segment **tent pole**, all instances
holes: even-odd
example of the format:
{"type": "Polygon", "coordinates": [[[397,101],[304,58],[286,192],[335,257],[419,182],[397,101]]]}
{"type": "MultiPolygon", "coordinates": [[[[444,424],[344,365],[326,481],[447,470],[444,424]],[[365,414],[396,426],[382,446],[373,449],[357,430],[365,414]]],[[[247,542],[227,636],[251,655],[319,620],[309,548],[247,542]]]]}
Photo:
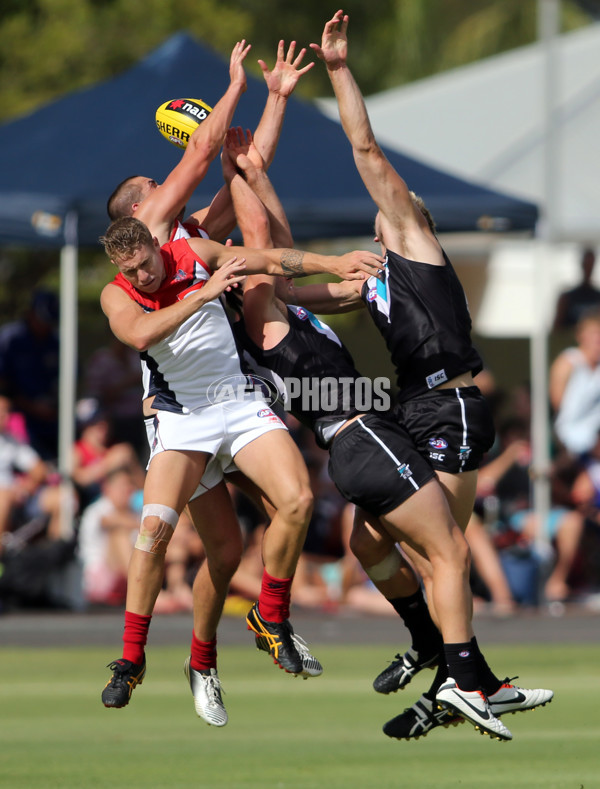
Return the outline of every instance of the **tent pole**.
{"type": "Polygon", "coordinates": [[[542,560],[549,561],[551,553],[548,520],[551,504],[550,467],[550,429],[548,365],[548,319],[549,307],[544,287],[552,273],[552,246],[556,239],[556,214],[558,193],[557,140],[554,109],[558,80],[556,45],[560,29],[561,0],[537,0],[538,37],[543,47],[542,80],[541,92],[542,102],[543,154],[544,211],[539,230],[540,240],[535,253],[536,281],[540,287],[537,297],[535,326],[531,341],[533,481],[533,502],[538,524],[536,546],[542,560]]]}
{"type": "Polygon", "coordinates": [[[77,343],[77,313],[78,297],[77,293],[78,271],[78,217],[76,211],[70,211],[65,217],[65,244],[61,250],[60,261],[60,302],[61,306],[59,331],[60,339],[59,382],[59,445],[58,461],[61,484],[60,520],[61,536],[68,540],[74,532],[75,501],[72,481],[73,459],[73,448],[75,437],[74,415],[75,411],[77,343]]]}

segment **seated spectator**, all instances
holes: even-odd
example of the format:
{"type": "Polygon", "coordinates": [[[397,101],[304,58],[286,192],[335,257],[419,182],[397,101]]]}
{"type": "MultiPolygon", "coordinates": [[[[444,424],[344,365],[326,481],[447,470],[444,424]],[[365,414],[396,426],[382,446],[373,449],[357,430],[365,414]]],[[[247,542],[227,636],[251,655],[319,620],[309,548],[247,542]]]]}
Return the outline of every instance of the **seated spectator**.
{"type": "Polygon", "coordinates": [[[127,468],[116,467],[105,474],[99,485],[101,495],[83,510],[78,537],[78,553],[83,569],[83,585],[85,600],[90,603],[121,604],[125,599],[128,567],[131,553],[139,528],[140,513],[132,507],[132,498],[137,489],[127,468]]]}
{"type": "Polygon", "coordinates": [[[20,526],[35,519],[40,521],[39,533],[43,532],[52,539],[60,539],[60,508],[59,487],[48,483],[51,478],[51,470],[32,447],[16,439],[8,429],[11,411],[11,402],[9,398],[0,394],[0,556],[4,548],[10,541],[9,533],[20,526]]]}
{"type": "Polygon", "coordinates": [[[595,442],[600,426],[600,308],[585,314],[578,322],[576,328],[576,347],[567,348],[555,359],[550,370],[549,392],[551,404],[556,416],[554,426],[557,437],[563,446],[574,456],[579,456],[591,450],[595,442]]]}
{"type": "MultiPolygon", "coordinates": [[[[123,604],[125,600],[128,565],[140,522],[140,510],[135,496],[137,488],[131,471],[126,467],[118,467],[109,471],[101,483],[101,496],[89,505],[82,514],[78,540],[78,554],[82,563],[84,595],[87,602],[95,604],[123,604]]],[[[189,518],[183,513],[167,550],[164,588],[159,595],[155,609],[156,613],[170,613],[183,610],[192,610],[192,592],[187,573],[193,570],[193,563],[201,560],[203,553],[201,542],[189,518]]]]}
{"type": "Polygon", "coordinates": [[[585,247],[582,254],[581,263],[581,282],[574,288],[563,292],[558,298],[553,326],[554,330],[570,329],[576,326],[584,313],[595,307],[600,307],[600,291],[592,283],[592,278],[596,257],[594,249],[585,247]]]}
{"type": "Polygon", "coordinates": [[[58,389],[59,367],[59,342],[57,328],[59,304],[56,294],[43,290],[35,290],[30,304],[22,319],[5,325],[0,330],[0,387],[11,397],[14,408],[23,415],[27,432],[27,441],[45,462],[55,462],[58,454],[58,389]]]}
{"type": "Polygon", "coordinates": [[[78,594],[70,595],[60,582],[63,572],[71,564],[75,540],[62,538],[60,510],[61,489],[55,481],[53,471],[32,448],[15,437],[8,427],[10,419],[10,398],[0,394],[0,606],[16,608],[29,607],[77,607],[78,594]]]}
{"type": "MultiPolygon", "coordinates": [[[[535,561],[535,546],[539,531],[538,515],[532,510],[530,470],[531,454],[528,425],[517,419],[505,421],[498,431],[500,445],[497,455],[481,468],[479,476],[478,491],[483,499],[490,496],[496,498],[497,514],[495,541],[498,547],[507,549],[512,546],[531,554],[531,558],[535,561]]],[[[552,504],[545,530],[555,549],[554,565],[544,587],[544,595],[547,602],[564,601],[571,595],[570,577],[583,531],[584,518],[575,508],[570,494],[571,482],[576,468],[569,458],[554,458],[551,471],[552,493],[552,504]]],[[[533,603],[532,598],[523,602],[533,603]]]]}
{"type": "Polygon", "coordinates": [[[105,414],[111,425],[113,433],[119,442],[132,444],[141,463],[146,464],[148,453],[148,447],[141,406],[142,396],[141,372],[139,354],[121,342],[111,333],[109,344],[98,349],[90,355],[85,371],[83,389],[85,398],[93,398],[97,401],[99,409],[105,414]]]}
{"type": "Polygon", "coordinates": [[[110,471],[117,468],[126,467],[130,470],[137,489],[143,489],[144,473],[133,447],[126,442],[111,444],[111,426],[104,412],[100,409],[95,399],[82,399],[77,403],[76,414],[79,437],[75,443],[72,478],[80,498],[80,507],[82,511],[92,502],[99,497],[102,482],[110,471]]]}
{"type": "Polygon", "coordinates": [[[512,615],[518,608],[496,546],[482,518],[474,511],[467,527],[465,535],[471,551],[473,571],[472,576],[472,583],[475,605],[477,605],[478,592],[477,579],[483,583],[490,606],[490,612],[493,616],[504,617],[512,615]]]}

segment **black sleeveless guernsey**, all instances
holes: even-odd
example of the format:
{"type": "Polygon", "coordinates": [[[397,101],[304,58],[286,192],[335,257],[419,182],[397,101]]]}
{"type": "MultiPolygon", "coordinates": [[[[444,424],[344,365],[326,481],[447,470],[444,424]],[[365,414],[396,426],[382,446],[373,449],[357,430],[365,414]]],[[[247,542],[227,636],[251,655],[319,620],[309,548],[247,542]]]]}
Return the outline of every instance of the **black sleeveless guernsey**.
{"type": "Polygon", "coordinates": [[[388,250],[386,257],[386,282],[371,276],[363,285],[361,295],[377,327],[384,338],[396,370],[399,402],[403,402],[432,389],[464,372],[471,371],[475,374],[482,369],[482,360],[470,341],[471,320],[464,290],[448,258],[444,252],[445,266],[438,266],[410,260],[388,250]]]}
{"type": "Polygon", "coordinates": [[[302,423],[314,431],[319,445],[325,449],[341,425],[346,419],[370,409],[358,408],[365,403],[359,402],[363,384],[371,381],[362,376],[356,369],[351,355],[334,332],[305,308],[287,305],[289,332],[274,348],[264,350],[256,345],[247,334],[243,322],[238,320],[232,328],[246,360],[259,376],[271,373],[269,379],[283,397],[286,409],[302,423]]]}

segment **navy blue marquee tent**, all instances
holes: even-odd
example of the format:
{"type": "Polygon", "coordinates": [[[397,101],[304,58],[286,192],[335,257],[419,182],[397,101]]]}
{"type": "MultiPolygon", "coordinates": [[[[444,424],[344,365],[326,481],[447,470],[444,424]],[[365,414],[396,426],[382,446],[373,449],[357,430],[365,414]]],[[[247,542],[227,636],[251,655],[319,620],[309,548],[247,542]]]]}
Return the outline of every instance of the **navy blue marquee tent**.
{"type": "MultiPolygon", "coordinates": [[[[63,97],[22,118],[0,126],[0,244],[14,243],[62,247],[68,227],[67,215],[77,219],[71,225],[79,245],[94,245],[107,224],[105,200],[117,183],[130,174],[144,174],[161,181],[175,164],[180,153],[162,138],[154,126],[155,109],[167,99],[190,96],[214,105],[229,84],[228,62],[184,33],[177,33],[126,72],[114,78],[63,97]]],[[[311,104],[294,97],[290,98],[283,132],[270,175],[286,210],[296,239],[362,236],[371,233],[375,208],[356,172],[350,147],[338,122],[330,120],[311,104]]],[[[424,198],[442,232],[477,230],[491,216],[494,226],[506,230],[533,229],[537,218],[536,206],[446,174],[404,155],[386,150],[387,156],[413,190],[424,198]]],[[[236,124],[255,129],[268,94],[263,80],[251,76],[234,118],[236,124]]],[[[193,207],[207,205],[223,183],[218,159],[193,197],[193,207]]]]}

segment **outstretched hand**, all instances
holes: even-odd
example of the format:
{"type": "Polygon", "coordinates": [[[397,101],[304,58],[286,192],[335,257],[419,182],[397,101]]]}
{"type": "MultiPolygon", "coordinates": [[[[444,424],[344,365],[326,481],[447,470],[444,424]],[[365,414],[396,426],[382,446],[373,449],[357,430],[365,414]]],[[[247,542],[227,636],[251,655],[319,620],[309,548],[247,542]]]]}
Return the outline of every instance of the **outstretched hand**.
{"type": "Polygon", "coordinates": [[[300,69],[300,65],[306,53],[306,48],[302,48],[295,58],[296,41],[292,41],[289,46],[287,54],[284,58],[284,40],[279,40],[276,63],[271,71],[262,59],[257,60],[263,73],[269,92],[277,94],[284,98],[289,98],[301,76],[315,66],[313,61],[300,69]]]}
{"type": "Polygon", "coordinates": [[[245,258],[238,259],[237,257],[233,257],[217,269],[202,288],[202,292],[206,300],[212,300],[219,297],[223,293],[238,287],[238,284],[243,282],[247,276],[246,271],[245,258]]]}
{"type": "Polygon", "coordinates": [[[310,47],[317,55],[321,59],[325,62],[327,67],[332,69],[340,66],[346,63],[348,46],[347,37],[347,32],[349,17],[340,9],[334,15],[325,25],[323,32],[321,45],[311,43],[310,47]]]}
{"type": "Polygon", "coordinates": [[[231,84],[240,84],[242,87],[242,92],[246,90],[247,85],[243,62],[251,48],[250,44],[246,45],[244,38],[241,42],[237,42],[233,48],[230,58],[230,62],[229,71],[231,84]]]}
{"type": "Polygon", "coordinates": [[[381,279],[385,270],[385,258],[372,252],[356,250],[337,257],[329,268],[330,272],[335,274],[343,279],[350,280],[364,280],[371,276],[376,276],[381,279]]]}
{"type": "Polygon", "coordinates": [[[232,127],[227,132],[224,144],[223,155],[228,157],[236,168],[243,171],[247,171],[252,168],[261,169],[265,168],[263,158],[254,144],[252,134],[249,129],[245,131],[240,127],[232,127]]]}

